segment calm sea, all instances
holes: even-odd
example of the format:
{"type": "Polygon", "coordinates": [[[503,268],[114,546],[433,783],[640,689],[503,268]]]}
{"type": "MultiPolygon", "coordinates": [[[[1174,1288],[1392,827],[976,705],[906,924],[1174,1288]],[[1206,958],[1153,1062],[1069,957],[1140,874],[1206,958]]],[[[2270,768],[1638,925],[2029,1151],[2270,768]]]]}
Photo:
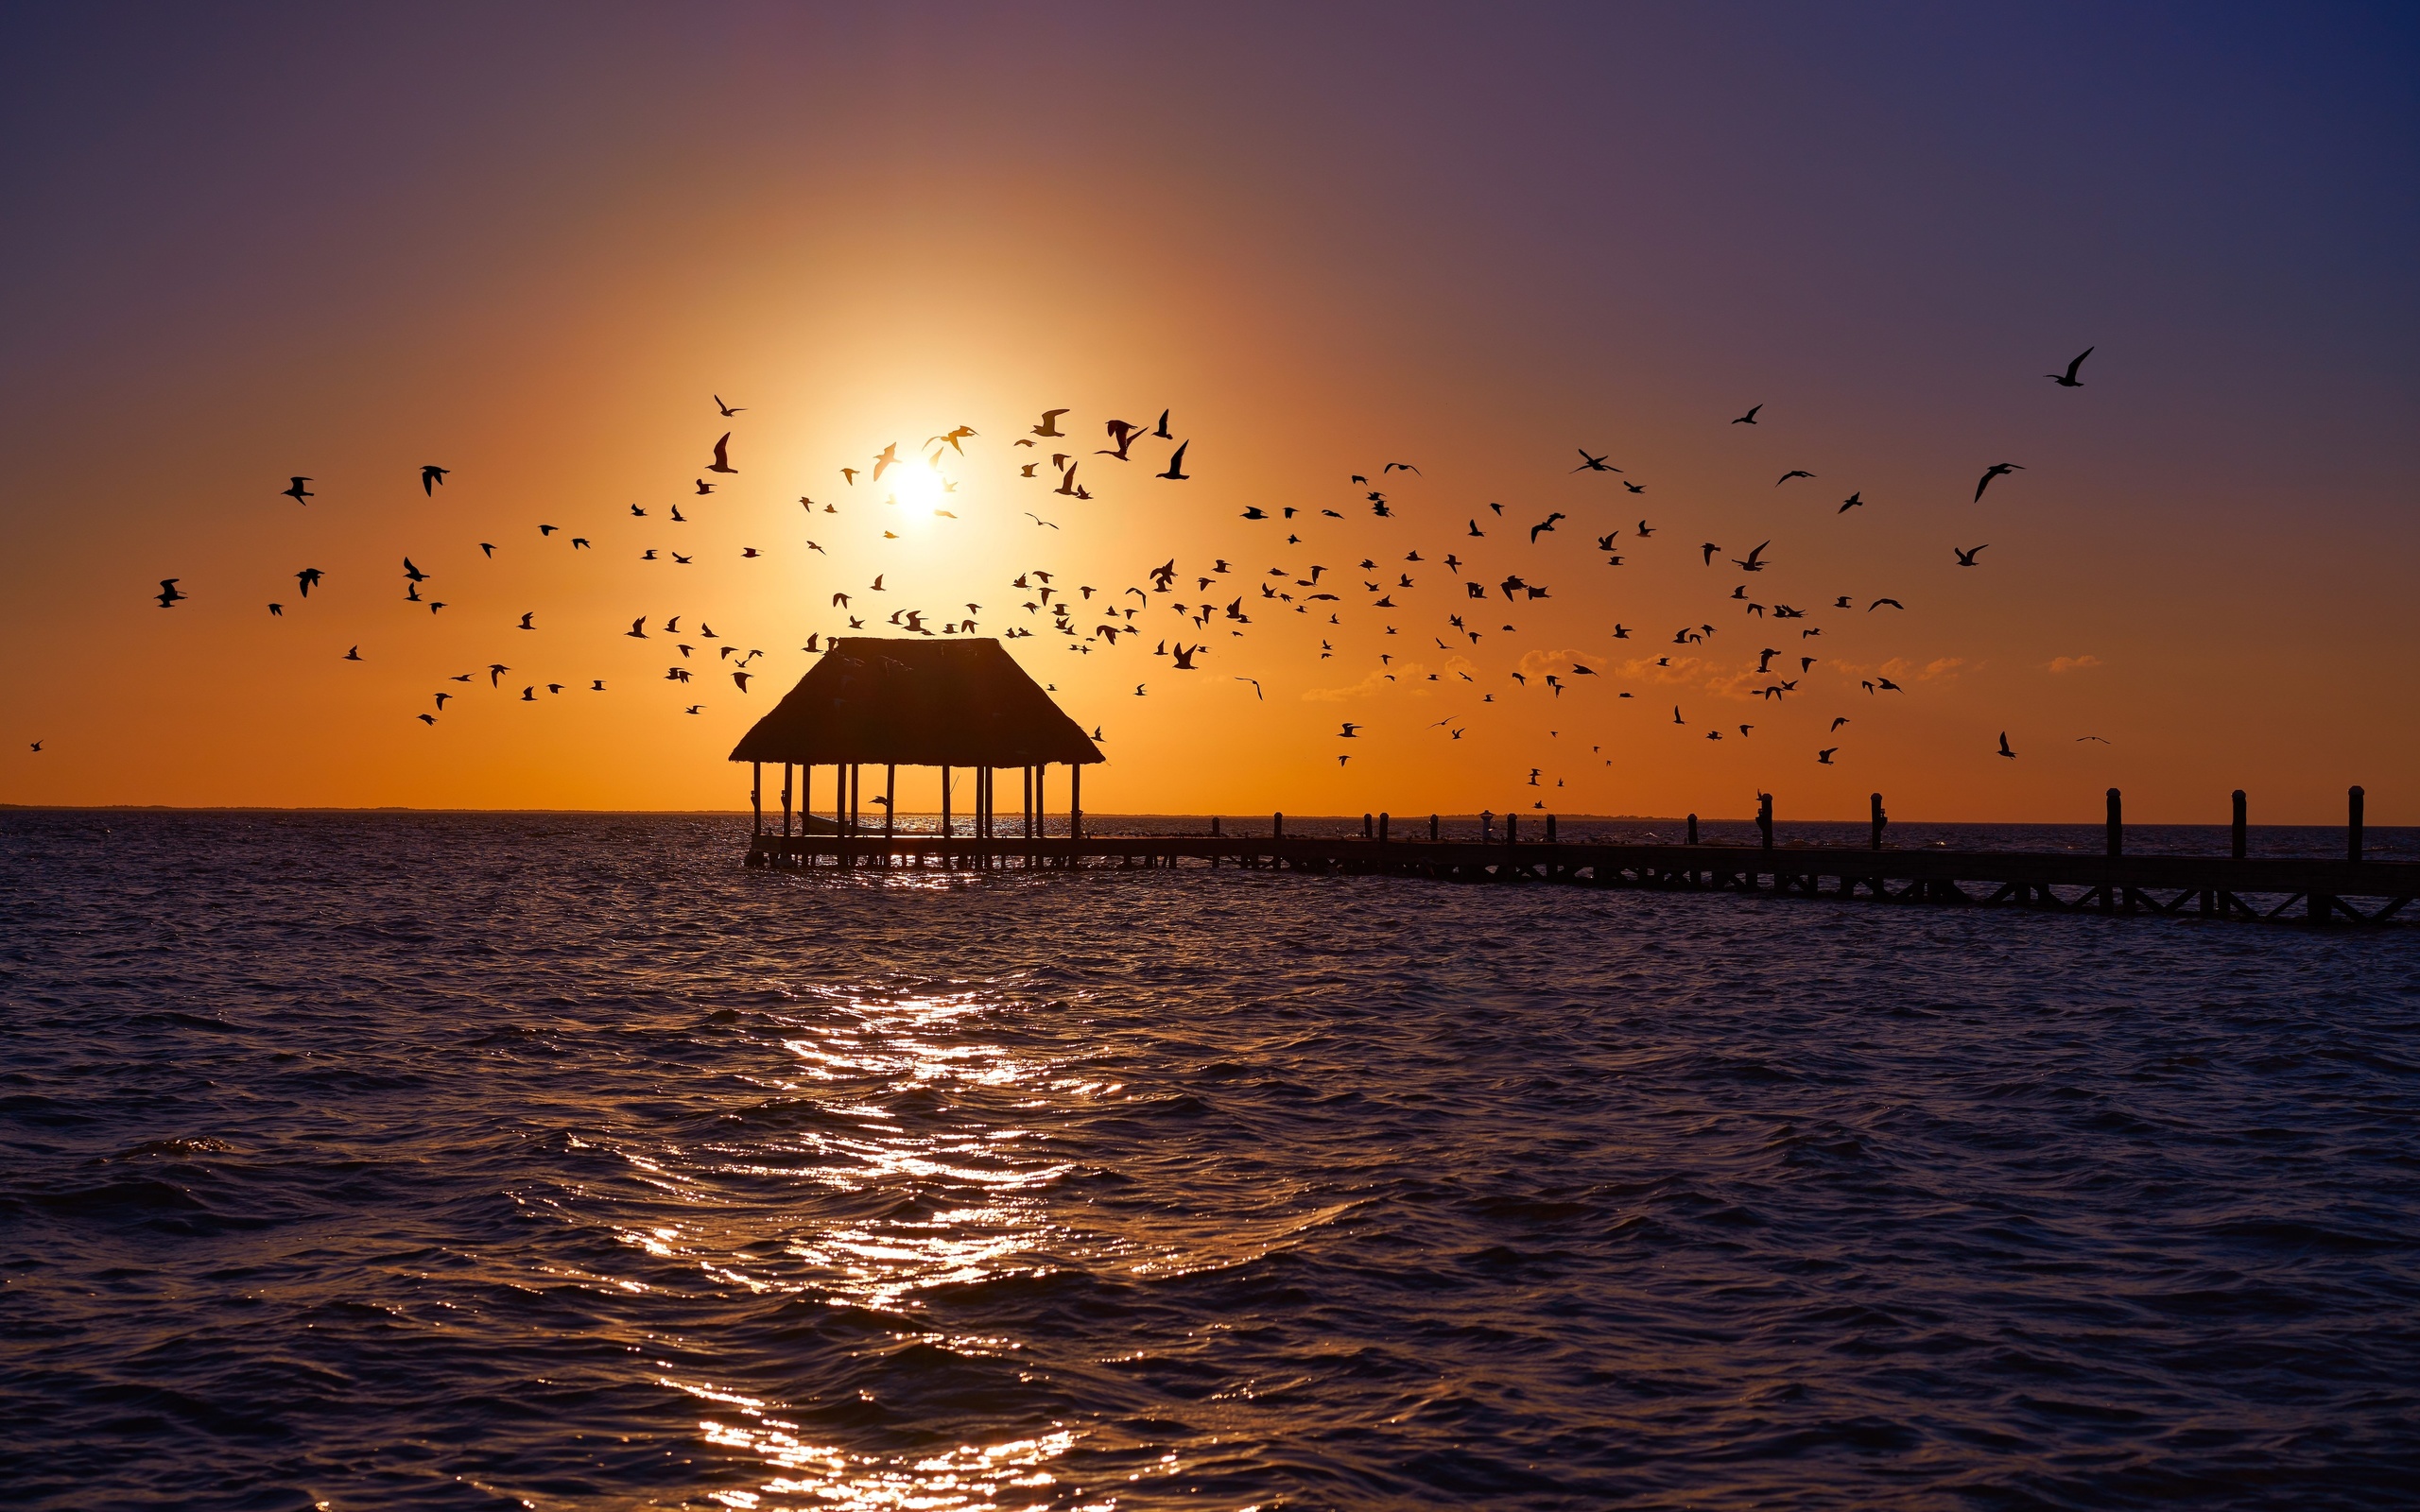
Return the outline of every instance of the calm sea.
{"type": "MultiPolygon", "coordinates": [[[[2420,1500],[2420,934],[1218,871],[843,879],[743,871],[732,819],[592,816],[65,815],[17,811],[0,821],[0,1498],[31,1508],[2395,1507],[2420,1500]]],[[[1965,843],[2098,844],[2082,831],[1961,832],[1965,843]]],[[[2332,831],[2256,844],[2342,853],[2332,831]]]]}

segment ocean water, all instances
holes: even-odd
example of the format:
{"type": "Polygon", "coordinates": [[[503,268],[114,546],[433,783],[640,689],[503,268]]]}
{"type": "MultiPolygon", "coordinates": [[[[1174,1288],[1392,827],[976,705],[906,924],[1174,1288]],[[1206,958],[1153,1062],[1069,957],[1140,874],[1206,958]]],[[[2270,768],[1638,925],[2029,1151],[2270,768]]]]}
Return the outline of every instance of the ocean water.
{"type": "Polygon", "coordinates": [[[2420,1499],[2420,934],[1221,871],[866,878],[742,870],[743,824],[698,817],[78,815],[0,814],[0,1503],[35,1508],[2396,1507],[2420,1499]]]}

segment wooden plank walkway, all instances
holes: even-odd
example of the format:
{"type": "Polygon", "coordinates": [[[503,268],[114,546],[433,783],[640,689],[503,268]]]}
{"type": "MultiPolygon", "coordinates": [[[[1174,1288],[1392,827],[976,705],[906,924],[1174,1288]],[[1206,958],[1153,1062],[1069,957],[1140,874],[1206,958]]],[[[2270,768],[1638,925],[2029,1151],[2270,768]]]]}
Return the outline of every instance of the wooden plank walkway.
{"type": "Polygon", "coordinates": [[[1832,848],[1375,839],[1217,835],[1083,835],[1080,838],[991,839],[904,834],[752,836],[748,866],[936,869],[1234,867],[1322,874],[1387,875],[1470,883],[1537,883],[1974,906],[2015,906],[2071,912],[2371,924],[2394,922],[2420,893],[2420,864],[2349,860],[1832,848]]]}

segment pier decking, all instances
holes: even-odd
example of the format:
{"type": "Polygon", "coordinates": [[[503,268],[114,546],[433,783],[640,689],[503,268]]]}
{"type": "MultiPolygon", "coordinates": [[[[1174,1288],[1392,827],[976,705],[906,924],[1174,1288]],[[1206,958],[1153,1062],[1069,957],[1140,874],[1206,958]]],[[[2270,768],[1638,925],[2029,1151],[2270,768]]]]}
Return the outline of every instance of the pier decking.
{"type": "Polygon", "coordinates": [[[2397,919],[2420,893],[2420,863],[2370,861],[1924,850],[1564,842],[1548,839],[1486,841],[1224,835],[1095,835],[1080,830],[1078,837],[987,839],[932,834],[754,835],[746,858],[751,866],[942,869],[1233,867],[1325,874],[1386,875],[1467,883],[1552,883],[1588,886],[1768,894],[1815,899],[2299,922],[2384,924],[2397,919]]]}

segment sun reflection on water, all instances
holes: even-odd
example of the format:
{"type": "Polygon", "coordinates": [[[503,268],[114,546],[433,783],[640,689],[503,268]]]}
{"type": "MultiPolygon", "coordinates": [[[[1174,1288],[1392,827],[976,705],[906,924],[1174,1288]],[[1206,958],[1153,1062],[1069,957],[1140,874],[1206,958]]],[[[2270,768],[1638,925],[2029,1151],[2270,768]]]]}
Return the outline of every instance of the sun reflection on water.
{"type": "MultiPolygon", "coordinates": [[[[920,1291],[1048,1268],[1040,1254],[1058,1236],[1034,1194],[1070,1168],[1022,1155],[1043,1133],[1030,1121],[1063,1098],[1098,1096],[1100,1084],[1055,1081],[1060,1067],[979,1035],[975,1022],[1001,1005],[996,999],[972,994],[834,1004],[832,1016],[797,1024],[781,1041],[797,1069],[795,1080],[775,1082],[777,1091],[816,1104],[827,1119],[819,1126],[786,1129],[775,1140],[736,1141],[711,1152],[714,1172],[782,1178],[834,1195],[897,1197],[886,1214],[783,1224],[776,1248],[790,1263],[781,1282],[735,1267],[734,1246],[665,1226],[622,1230],[624,1241],[655,1256],[680,1254],[726,1285],[787,1292],[897,1315],[908,1332],[920,1291]]],[[[808,1441],[775,1403],[709,1383],[664,1381],[722,1409],[699,1426],[711,1448],[761,1461],[772,1474],[755,1489],[714,1492],[725,1505],[746,1508],[1111,1508],[1115,1499],[1074,1501],[1049,1467],[1077,1442],[1072,1430],[913,1455],[859,1452],[841,1444],[808,1441]]],[[[1017,1340],[934,1335],[925,1341],[965,1356],[1013,1352],[1017,1340]]]]}

